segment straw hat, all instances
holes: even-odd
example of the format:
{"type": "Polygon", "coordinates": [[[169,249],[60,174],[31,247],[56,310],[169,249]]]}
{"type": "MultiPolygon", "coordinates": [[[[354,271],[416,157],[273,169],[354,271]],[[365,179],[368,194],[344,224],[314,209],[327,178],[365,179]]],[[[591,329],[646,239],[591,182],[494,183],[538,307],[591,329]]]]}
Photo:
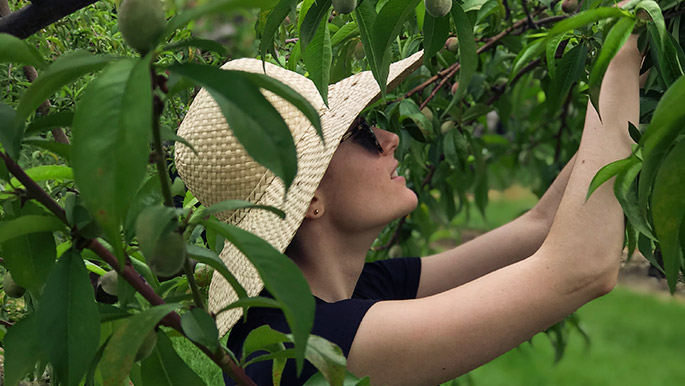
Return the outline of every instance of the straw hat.
{"type": "MultiPolygon", "coordinates": [[[[253,233],[267,241],[282,253],[289,244],[302,221],[313,196],[343,135],[360,112],[380,97],[380,89],[370,71],[361,72],[330,86],[328,92],[329,108],[325,105],[313,82],[299,74],[266,62],[266,74],[288,85],[309,101],[319,111],[325,140],[325,146],[309,121],[297,108],[271,92],[263,91],[266,98],[279,112],[291,130],[298,154],[298,167],[297,174],[284,200],[284,183],[251,158],[233,135],[217,104],[206,90],[200,90],[177,132],[197,150],[197,155],[185,145],[177,143],[175,161],[179,174],[195,197],[206,206],[229,199],[239,199],[280,208],[286,213],[285,220],[266,210],[248,209],[217,214],[219,219],[253,233]]],[[[242,284],[250,296],[255,296],[265,287],[254,266],[228,241],[219,256],[242,284]]],[[[237,299],[235,292],[222,276],[215,272],[210,288],[209,311],[216,312],[237,299]]],[[[392,89],[421,65],[423,52],[421,51],[390,66],[387,89],[392,89]]],[[[262,61],[248,58],[226,62],[221,68],[256,73],[264,73],[262,61]]],[[[217,325],[222,336],[232,327],[242,314],[242,309],[238,308],[218,314],[217,325]]]]}

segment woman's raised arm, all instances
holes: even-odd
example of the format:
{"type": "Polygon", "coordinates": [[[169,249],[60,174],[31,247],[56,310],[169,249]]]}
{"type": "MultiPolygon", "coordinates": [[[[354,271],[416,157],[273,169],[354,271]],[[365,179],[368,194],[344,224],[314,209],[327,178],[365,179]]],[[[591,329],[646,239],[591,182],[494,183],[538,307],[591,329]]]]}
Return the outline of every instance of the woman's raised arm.
{"type": "Polygon", "coordinates": [[[605,76],[600,97],[601,123],[593,108],[589,105],[580,149],[549,234],[540,249],[529,258],[502,268],[451,290],[416,300],[380,302],[371,307],[362,321],[354,340],[348,359],[349,370],[359,375],[370,375],[373,384],[406,385],[434,385],[467,372],[510,350],[569,314],[587,302],[608,292],[615,285],[623,239],[623,215],[609,184],[602,185],[586,202],[585,197],[590,181],[602,165],[629,156],[631,140],[627,131],[628,121],[637,123],[639,111],[638,78],[640,59],[635,36],[631,37],[609,66],[605,76]]]}

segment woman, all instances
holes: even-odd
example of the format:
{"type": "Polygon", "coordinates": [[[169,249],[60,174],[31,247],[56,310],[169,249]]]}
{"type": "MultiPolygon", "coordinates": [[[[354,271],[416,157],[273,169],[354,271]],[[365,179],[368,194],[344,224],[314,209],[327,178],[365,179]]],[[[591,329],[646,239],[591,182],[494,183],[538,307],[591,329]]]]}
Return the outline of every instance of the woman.
{"type": "MultiPolygon", "coordinates": [[[[602,186],[586,201],[589,183],[600,167],[629,155],[632,142],[627,129],[629,121],[637,125],[639,116],[638,77],[640,62],[636,36],[631,36],[611,63],[604,78],[600,99],[601,121],[590,103],[588,107],[580,148],[536,206],[516,220],[452,250],[419,259],[396,259],[365,265],[365,254],[378,234],[390,221],[410,213],[417,204],[416,195],[406,187],[404,179],[396,174],[398,135],[365,125],[357,115],[378,96],[378,89],[369,73],[360,73],[329,88],[329,108],[322,103],[315,87],[303,77],[274,66],[266,66],[267,74],[293,87],[320,111],[326,141],[323,145],[307,121],[292,106],[267,92],[267,96],[291,127],[298,151],[298,175],[284,202],[282,183],[246,156],[207,93],[198,96],[178,132],[196,147],[198,156],[179,144],[176,156],[180,174],[198,199],[206,205],[233,197],[283,208],[288,213],[284,221],[265,211],[246,210],[224,215],[221,219],[258,234],[292,259],[299,266],[316,298],[317,308],[313,333],[337,343],[348,358],[348,370],[359,376],[369,376],[373,385],[433,385],[457,377],[521,344],[593,299],[609,292],[616,283],[624,233],[622,212],[608,183],[602,186]]],[[[285,320],[276,310],[250,309],[247,320],[233,327],[228,346],[238,355],[244,338],[251,329],[263,324],[287,332],[285,320]]],[[[264,288],[252,266],[228,243],[221,256],[253,296],[264,288]]],[[[421,53],[392,65],[388,82],[390,88],[421,64],[421,53]]],[[[217,310],[230,301],[231,291],[222,278],[215,276],[210,293],[211,308],[217,310]]],[[[246,373],[260,384],[271,384],[271,362],[262,362],[248,367],[246,373]]],[[[315,370],[309,365],[298,380],[291,364],[286,367],[282,384],[302,384],[315,370]]],[[[248,59],[229,62],[227,68],[261,73],[261,62],[248,59]]],[[[222,334],[234,325],[240,314],[221,314],[217,321],[222,334]]]]}

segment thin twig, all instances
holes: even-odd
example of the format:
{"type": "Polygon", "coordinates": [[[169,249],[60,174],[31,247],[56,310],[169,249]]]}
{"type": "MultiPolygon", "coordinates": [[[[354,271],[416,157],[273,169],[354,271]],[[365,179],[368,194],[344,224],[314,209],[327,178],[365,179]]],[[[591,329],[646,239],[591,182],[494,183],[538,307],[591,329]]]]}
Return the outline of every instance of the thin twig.
{"type": "Polygon", "coordinates": [[[96,2],[97,0],[54,0],[47,1],[33,2],[7,16],[0,19],[0,33],[7,33],[15,36],[23,40],[60,19],[96,2]]]}

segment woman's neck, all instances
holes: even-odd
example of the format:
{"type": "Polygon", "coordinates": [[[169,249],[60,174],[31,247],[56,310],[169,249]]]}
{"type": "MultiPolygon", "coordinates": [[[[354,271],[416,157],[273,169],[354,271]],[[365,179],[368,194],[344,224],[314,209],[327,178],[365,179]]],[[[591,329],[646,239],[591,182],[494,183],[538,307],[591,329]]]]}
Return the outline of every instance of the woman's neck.
{"type": "Polygon", "coordinates": [[[305,220],[287,251],[289,257],[298,265],[309,284],[312,292],[315,296],[327,302],[333,302],[351,298],[355,287],[364,265],[366,254],[380,230],[371,230],[367,232],[351,234],[343,234],[339,232],[333,232],[323,224],[312,224],[305,220]]]}

